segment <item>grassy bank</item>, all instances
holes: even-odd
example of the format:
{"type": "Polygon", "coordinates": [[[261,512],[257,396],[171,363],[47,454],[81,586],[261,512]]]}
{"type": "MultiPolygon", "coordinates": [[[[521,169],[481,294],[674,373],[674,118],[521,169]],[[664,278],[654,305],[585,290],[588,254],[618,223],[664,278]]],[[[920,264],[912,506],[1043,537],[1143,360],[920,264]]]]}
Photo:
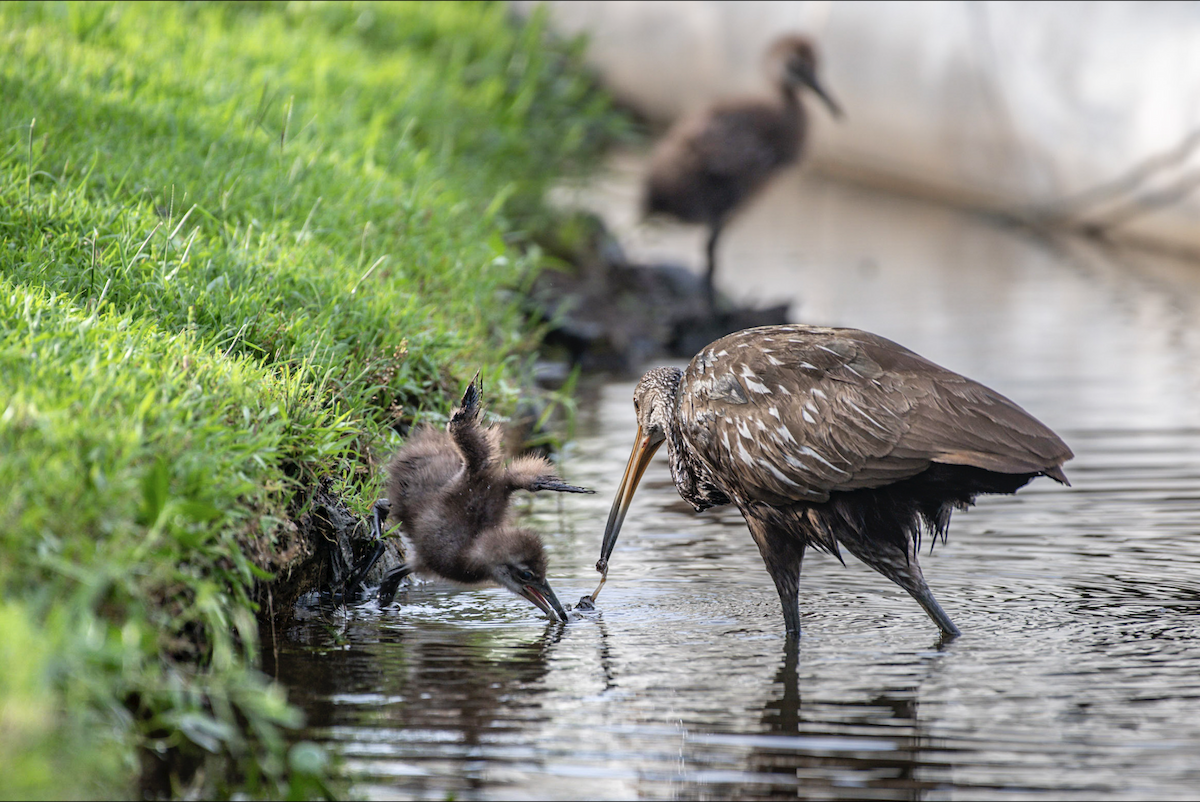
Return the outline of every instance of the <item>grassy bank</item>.
{"type": "Polygon", "coordinates": [[[399,442],[392,424],[445,413],[452,393],[479,369],[495,409],[510,409],[533,342],[515,303],[537,260],[514,245],[539,218],[542,191],[554,176],[590,165],[617,122],[579,70],[577,52],[545,41],[540,25],[515,26],[497,4],[26,4],[0,5],[0,627],[0,796],[124,796],[138,792],[137,778],[201,794],[320,793],[323,758],[308,746],[286,751],[280,729],[298,723],[281,690],[257,672],[256,582],[268,581],[311,488],[323,481],[363,514],[377,494],[379,457],[399,442]]]}

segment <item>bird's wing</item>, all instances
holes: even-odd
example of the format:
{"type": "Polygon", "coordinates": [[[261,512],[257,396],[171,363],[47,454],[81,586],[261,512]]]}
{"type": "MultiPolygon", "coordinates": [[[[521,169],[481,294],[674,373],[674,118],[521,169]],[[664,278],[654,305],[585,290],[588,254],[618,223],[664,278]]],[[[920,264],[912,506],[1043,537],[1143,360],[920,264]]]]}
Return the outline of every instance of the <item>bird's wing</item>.
{"type": "Polygon", "coordinates": [[[1051,431],[1000,394],[939,366],[886,339],[857,330],[788,326],[746,330],[718,340],[696,356],[683,376],[679,414],[685,437],[732,497],[778,504],[797,501],[824,502],[831,492],[881,486],[918,474],[932,462],[969,465],[1006,473],[1046,471],[1052,475],[1071,452],[1051,431]]]}

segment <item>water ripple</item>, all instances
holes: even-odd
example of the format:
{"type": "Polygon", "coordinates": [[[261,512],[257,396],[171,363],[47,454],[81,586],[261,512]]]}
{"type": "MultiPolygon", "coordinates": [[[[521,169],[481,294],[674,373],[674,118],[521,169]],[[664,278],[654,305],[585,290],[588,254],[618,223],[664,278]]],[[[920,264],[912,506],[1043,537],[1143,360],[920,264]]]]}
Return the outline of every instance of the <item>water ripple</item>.
{"type": "MultiPolygon", "coordinates": [[[[744,274],[802,294],[810,320],[871,328],[1004,391],[1059,430],[1078,455],[1067,467],[1071,489],[1040,478],[1014,497],[990,497],[954,519],[949,540],[920,558],[935,595],[966,634],[947,644],[908,596],[851,558],[806,557],[801,593],[804,636],[797,649],[785,648],[776,593],[736,509],[694,514],[675,492],[661,458],[649,470],[622,532],[598,611],[573,613],[567,626],[550,624],[531,605],[500,590],[462,591],[434,582],[402,590],[398,606],[381,611],[372,603],[299,621],[283,638],[275,671],[310,718],[306,734],[341,755],[357,794],[372,798],[634,798],[992,799],[1195,798],[1200,787],[1200,374],[1200,336],[1195,318],[1156,313],[1166,306],[1200,309],[1200,273],[1156,267],[1154,282],[1141,281],[1139,260],[1098,268],[1096,253],[1050,250],[958,216],[817,183],[805,201],[840,210],[816,226],[799,212],[760,237],[797,237],[795,264],[754,261],[751,218],[730,230],[730,254],[747,254],[744,274]],[[869,276],[853,269],[865,257],[878,266],[869,276]]],[[[569,480],[597,488],[598,495],[519,502],[529,524],[547,535],[555,592],[566,602],[593,589],[601,528],[633,438],[632,382],[603,385],[583,404],[578,437],[562,467],[569,480]]]]}

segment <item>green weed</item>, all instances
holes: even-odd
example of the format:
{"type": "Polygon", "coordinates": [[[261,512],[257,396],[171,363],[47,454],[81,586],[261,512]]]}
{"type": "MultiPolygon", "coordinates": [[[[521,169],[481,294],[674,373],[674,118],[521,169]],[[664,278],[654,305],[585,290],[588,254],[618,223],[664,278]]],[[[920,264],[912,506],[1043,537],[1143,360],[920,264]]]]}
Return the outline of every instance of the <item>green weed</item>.
{"type": "Polygon", "coordinates": [[[517,27],[499,4],[0,3],[0,451],[0,765],[0,796],[120,796],[164,773],[153,792],[308,796],[328,794],[326,759],[309,743],[288,748],[280,731],[299,722],[280,690],[256,672],[258,640],[253,590],[289,530],[289,512],[304,489],[328,479],[363,513],[379,489],[378,456],[398,443],[397,425],[443,415],[467,378],[481,370],[493,410],[511,412],[536,339],[517,302],[538,266],[538,250],[513,247],[546,218],[540,198],[555,176],[588,166],[623,125],[579,68],[579,46],[548,43],[539,19],[517,27]]]}

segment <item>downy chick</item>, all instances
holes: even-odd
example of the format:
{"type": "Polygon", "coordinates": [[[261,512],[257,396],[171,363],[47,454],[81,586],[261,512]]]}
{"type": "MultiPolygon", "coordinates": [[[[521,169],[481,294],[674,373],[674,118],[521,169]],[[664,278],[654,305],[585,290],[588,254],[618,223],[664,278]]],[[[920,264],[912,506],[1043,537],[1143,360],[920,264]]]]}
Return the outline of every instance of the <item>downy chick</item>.
{"type": "MultiPolygon", "coordinates": [[[[525,598],[552,617],[566,621],[566,613],[546,579],[547,560],[541,540],[534,531],[513,525],[508,516],[509,499],[515,490],[590,493],[594,491],[568,484],[555,475],[549,461],[537,456],[523,456],[504,463],[500,427],[480,425],[480,388],[474,380],[451,416],[445,432],[428,426],[417,431],[389,462],[388,501],[376,503],[377,538],[384,518],[400,524],[413,546],[409,561],[387,573],[379,590],[380,605],[390,604],[402,579],[412,573],[429,577],[441,577],[465,585],[498,584],[525,598]]],[[[359,582],[371,565],[354,574],[359,582]]]]}

